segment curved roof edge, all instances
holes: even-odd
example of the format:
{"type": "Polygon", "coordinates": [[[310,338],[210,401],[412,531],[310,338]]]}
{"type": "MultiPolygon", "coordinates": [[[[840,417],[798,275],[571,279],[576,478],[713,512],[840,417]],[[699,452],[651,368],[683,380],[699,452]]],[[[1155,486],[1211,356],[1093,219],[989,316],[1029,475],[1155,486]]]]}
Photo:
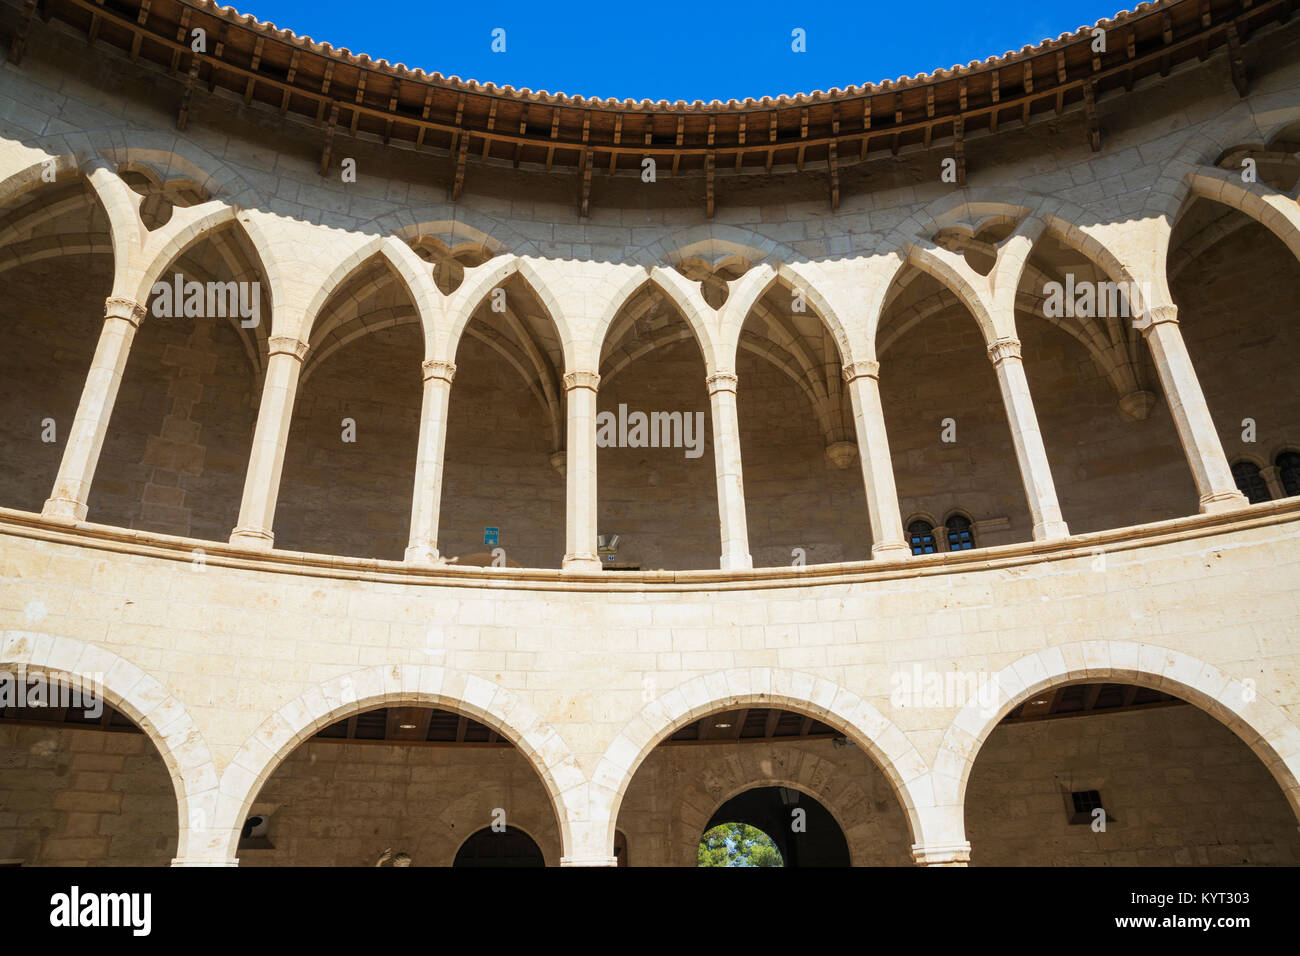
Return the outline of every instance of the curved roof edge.
{"type": "Polygon", "coordinates": [[[1150,0],[1097,22],[1017,50],[924,73],[860,85],[771,97],[703,101],[595,98],[495,84],[414,68],[321,42],[211,0],[179,0],[182,4],[250,29],[259,34],[359,68],[367,68],[399,78],[432,83],[451,90],[582,109],[595,109],[631,112],[650,110],[681,112],[715,112],[754,109],[782,109],[901,90],[957,78],[990,69],[1000,68],[1092,37],[1095,29],[1109,30],[1129,24],[1133,20],[1179,4],[1182,0],[1150,0]]]}

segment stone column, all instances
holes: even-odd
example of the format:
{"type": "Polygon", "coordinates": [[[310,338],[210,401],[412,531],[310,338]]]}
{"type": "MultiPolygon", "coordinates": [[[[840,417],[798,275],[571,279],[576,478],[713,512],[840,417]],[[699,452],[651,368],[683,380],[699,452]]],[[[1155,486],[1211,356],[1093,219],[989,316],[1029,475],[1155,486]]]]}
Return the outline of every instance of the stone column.
{"type": "Polygon", "coordinates": [[[749,549],[736,399],[737,375],[723,371],[709,376],[706,380],[711,406],[722,550],[719,567],[724,570],[751,569],[753,564],[749,549]]]}
{"type": "Polygon", "coordinates": [[[269,356],[237,526],[230,537],[230,542],[246,548],[266,550],[273,546],[274,535],[272,530],[284,457],[299,377],[309,347],[292,337],[276,335],[269,340],[269,356]]]}
{"type": "Polygon", "coordinates": [[[424,378],[420,433],[417,455],[410,536],[404,559],[412,563],[437,563],[440,558],[437,544],[450,392],[456,368],[452,362],[429,360],[422,364],[424,378]]]}
{"type": "Polygon", "coordinates": [[[42,516],[58,521],[75,522],[86,519],[89,492],[134,336],[146,313],[146,307],[128,298],[113,296],[106,299],[104,322],[51,494],[42,509],[42,516]]]}
{"type": "Polygon", "coordinates": [[[873,360],[851,363],[841,372],[849,388],[854,412],[858,448],[862,469],[873,542],[871,550],[873,559],[898,560],[911,557],[911,552],[902,525],[897,493],[879,388],[879,363],[873,360]]]}
{"type": "Polygon", "coordinates": [[[597,475],[596,432],[597,398],[600,375],[591,371],[576,371],[565,374],[567,419],[566,442],[566,551],[562,564],[562,570],[582,572],[601,571],[601,564],[597,550],[597,475]]]}
{"type": "Polygon", "coordinates": [[[967,866],[970,858],[971,844],[967,841],[948,843],[914,844],[911,849],[914,862],[919,866],[967,866]]]}
{"type": "Polygon", "coordinates": [[[1164,305],[1153,308],[1145,318],[1143,331],[1152,354],[1162,388],[1195,482],[1199,497],[1199,510],[1203,513],[1221,512],[1248,506],[1248,501],[1237,487],[1180,331],[1175,305],[1164,305]]]}
{"type": "Polygon", "coordinates": [[[1024,371],[1019,339],[1005,338],[996,341],[987,349],[997,374],[1033,523],[1032,535],[1036,541],[1068,537],[1069,531],[1061,513],[1042,437],[1024,371]]]}
{"type": "Polygon", "coordinates": [[[1288,496],[1281,478],[1280,470],[1275,464],[1261,469],[1261,475],[1267,486],[1272,500],[1279,500],[1288,496]]]}

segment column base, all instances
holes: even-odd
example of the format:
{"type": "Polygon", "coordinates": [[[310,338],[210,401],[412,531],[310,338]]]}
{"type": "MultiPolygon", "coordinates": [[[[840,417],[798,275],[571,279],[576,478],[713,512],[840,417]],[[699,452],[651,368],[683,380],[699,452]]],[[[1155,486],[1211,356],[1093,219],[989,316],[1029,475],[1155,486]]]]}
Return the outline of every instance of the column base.
{"type": "Polygon", "coordinates": [[[426,545],[414,545],[407,548],[404,555],[404,563],[425,566],[445,566],[447,562],[441,556],[436,546],[426,545]]]}
{"type": "Polygon", "coordinates": [[[617,856],[602,856],[600,857],[561,857],[560,862],[560,867],[617,867],[617,856]]]}
{"type": "Polygon", "coordinates": [[[873,544],[871,550],[872,560],[879,561],[889,561],[906,560],[913,556],[910,547],[902,543],[889,542],[880,544],[873,544]]]}
{"type": "Polygon", "coordinates": [[[42,508],[41,515],[45,519],[62,523],[74,524],[85,520],[88,512],[87,505],[73,499],[53,497],[45,502],[42,508]]]}
{"type": "Polygon", "coordinates": [[[271,531],[259,528],[249,527],[237,527],[232,532],[229,543],[238,547],[250,550],[272,550],[274,542],[274,535],[271,531]]]}
{"type": "Polygon", "coordinates": [[[1032,536],[1034,541],[1054,540],[1068,538],[1070,534],[1067,523],[1063,521],[1053,521],[1033,525],[1032,536]]]}
{"type": "Polygon", "coordinates": [[[1238,510],[1249,506],[1249,501],[1244,495],[1237,491],[1216,493],[1201,497],[1199,501],[1199,511],[1203,514],[1213,514],[1238,510]]]}
{"type": "Polygon", "coordinates": [[[170,865],[174,867],[238,867],[238,858],[194,858],[173,858],[170,865]]]}
{"type": "Polygon", "coordinates": [[[564,555],[561,570],[566,572],[583,573],[594,572],[599,574],[602,570],[602,564],[598,555],[591,553],[573,553],[564,555]]]}
{"type": "Polygon", "coordinates": [[[732,555],[724,554],[720,556],[720,569],[725,571],[732,570],[745,570],[753,568],[753,563],[752,556],[748,554],[738,555],[732,555]]]}
{"type": "Polygon", "coordinates": [[[971,846],[967,840],[962,842],[929,844],[925,845],[913,845],[911,850],[914,861],[918,866],[967,866],[969,862],[971,846]]]}

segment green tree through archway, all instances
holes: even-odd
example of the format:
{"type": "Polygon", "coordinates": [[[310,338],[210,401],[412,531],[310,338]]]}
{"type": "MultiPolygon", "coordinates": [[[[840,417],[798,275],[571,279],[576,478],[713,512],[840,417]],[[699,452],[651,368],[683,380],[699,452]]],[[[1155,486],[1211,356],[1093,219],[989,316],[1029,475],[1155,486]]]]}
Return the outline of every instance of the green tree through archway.
{"type": "Polygon", "coordinates": [[[699,867],[780,867],[784,865],[780,852],[770,836],[756,827],[740,823],[724,823],[709,829],[702,837],[698,848],[697,863],[699,867]]]}

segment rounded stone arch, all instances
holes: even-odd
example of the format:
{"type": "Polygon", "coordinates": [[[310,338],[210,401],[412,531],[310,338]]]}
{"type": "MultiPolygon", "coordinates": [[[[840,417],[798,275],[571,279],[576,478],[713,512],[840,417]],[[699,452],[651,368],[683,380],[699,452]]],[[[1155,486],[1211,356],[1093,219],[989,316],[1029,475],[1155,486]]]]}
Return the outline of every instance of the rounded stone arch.
{"type": "Polygon", "coordinates": [[[999,701],[994,715],[983,714],[980,700],[971,700],[955,717],[945,732],[933,769],[935,805],[954,807],[961,817],[970,775],[979,752],[1003,717],[1022,702],[1050,687],[1108,679],[1164,691],[1200,708],[1241,738],[1262,761],[1277,782],[1293,811],[1300,819],[1300,730],[1279,707],[1258,697],[1254,687],[1191,655],[1157,645],[1118,641],[1077,642],[1041,650],[1017,660],[994,675],[999,701]]]}
{"type": "Polygon", "coordinates": [[[242,825],[263,787],[290,754],[319,730],[349,715],[388,705],[424,706],[450,709],[492,727],[508,739],[533,767],[550,799],[562,848],[571,845],[568,793],[582,789],[586,778],[568,746],[554,729],[514,693],[490,681],[435,665],[380,665],[346,673],[309,688],[265,719],[237,750],[221,777],[220,800],[213,830],[221,831],[226,859],[234,859],[242,825]]]}
{"type": "Polygon", "coordinates": [[[682,727],[719,710],[729,710],[748,705],[778,707],[811,716],[841,731],[872,760],[894,790],[915,843],[924,843],[923,815],[931,800],[929,792],[914,786],[928,774],[928,765],[907,736],[872,704],[833,682],[808,673],[774,668],[739,668],[696,676],[647,704],[613,739],[598,763],[592,778],[592,802],[603,801],[609,809],[604,846],[612,849],[620,807],[631,781],[652,750],[682,727]]]}
{"type": "MultiPolygon", "coordinates": [[[[770,776],[759,782],[736,782],[723,792],[721,799],[709,796],[711,809],[704,813],[695,812],[699,804],[682,804],[688,808],[679,818],[687,832],[696,833],[693,846],[698,846],[708,822],[726,803],[750,790],[765,787],[782,787],[795,790],[815,800],[829,813],[844,836],[852,866],[861,856],[861,848],[855,855],[854,844],[843,811],[836,807],[834,798],[826,787],[814,787],[811,783],[780,776],[770,776]]],[[[687,793],[707,794],[707,790],[696,782],[687,793]]],[[[681,847],[685,850],[685,839],[681,847]]]]}
{"type": "Polygon", "coordinates": [[[129,718],[147,737],[166,765],[176,799],[178,828],[176,858],[182,860],[199,855],[209,840],[210,826],[218,800],[218,774],[209,746],[182,701],[146,671],[114,652],[74,637],[16,630],[0,631],[0,671],[16,665],[32,672],[95,681],[106,702],[129,718]]]}

